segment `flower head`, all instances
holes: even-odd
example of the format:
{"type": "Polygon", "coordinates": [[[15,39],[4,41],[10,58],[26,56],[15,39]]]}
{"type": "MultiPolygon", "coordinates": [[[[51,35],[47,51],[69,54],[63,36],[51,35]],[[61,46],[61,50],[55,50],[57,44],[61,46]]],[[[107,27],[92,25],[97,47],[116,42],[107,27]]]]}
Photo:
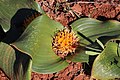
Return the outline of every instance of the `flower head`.
{"type": "Polygon", "coordinates": [[[53,38],[52,47],[56,54],[59,56],[64,58],[66,56],[71,53],[75,53],[76,48],[78,47],[79,41],[78,37],[77,37],[73,31],[66,28],[62,30],[60,30],[58,31],[53,38]]]}

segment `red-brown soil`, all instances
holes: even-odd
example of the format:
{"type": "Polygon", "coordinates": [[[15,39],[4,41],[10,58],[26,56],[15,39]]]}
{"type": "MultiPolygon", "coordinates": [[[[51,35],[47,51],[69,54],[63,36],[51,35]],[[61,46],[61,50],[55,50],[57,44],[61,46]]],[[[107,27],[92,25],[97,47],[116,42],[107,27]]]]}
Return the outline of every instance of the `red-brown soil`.
{"type": "MultiPolygon", "coordinates": [[[[55,20],[63,24],[64,26],[69,27],[69,24],[77,19],[81,17],[83,17],[88,16],[86,17],[96,18],[101,20],[112,19],[120,21],[120,1],[118,0],[68,0],[70,2],[66,2],[67,0],[37,0],[42,8],[47,14],[50,18],[55,20]]],[[[43,74],[32,72],[32,80],[90,80],[90,75],[88,75],[84,74],[84,71],[81,63],[70,63],[70,65],[65,69],[57,73],[49,74],[43,74]]],[[[4,75],[2,71],[0,71],[0,80],[8,80],[8,78],[4,75]]],[[[88,71],[89,73],[87,74],[90,74],[90,72],[88,71]]]]}
{"type": "Polygon", "coordinates": [[[70,66],[65,69],[57,73],[49,74],[38,74],[33,72],[32,75],[32,80],[81,80],[86,79],[84,80],[89,80],[89,76],[87,76],[83,73],[82,69],[83,71],[82,66],[80,63],[72,63],[69,65],[70,66]]]}

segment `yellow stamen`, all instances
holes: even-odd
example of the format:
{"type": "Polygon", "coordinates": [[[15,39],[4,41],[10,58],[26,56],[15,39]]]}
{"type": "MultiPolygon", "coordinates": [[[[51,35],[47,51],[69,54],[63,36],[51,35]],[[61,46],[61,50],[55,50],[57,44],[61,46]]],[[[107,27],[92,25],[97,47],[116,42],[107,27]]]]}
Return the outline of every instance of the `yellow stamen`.
{"type": "Polygon", "coordinates": [[[70,53],[74,53],[77,47],[78,47],[79,39],[78,38],[73,31],[71,31],[68,29],[64,29],[60,31],[58,31],[55,35],[53,39],[52,46],[52,47],[56,54],[60,56],[60,57],[64,57],[68,55],[70,53]]]}

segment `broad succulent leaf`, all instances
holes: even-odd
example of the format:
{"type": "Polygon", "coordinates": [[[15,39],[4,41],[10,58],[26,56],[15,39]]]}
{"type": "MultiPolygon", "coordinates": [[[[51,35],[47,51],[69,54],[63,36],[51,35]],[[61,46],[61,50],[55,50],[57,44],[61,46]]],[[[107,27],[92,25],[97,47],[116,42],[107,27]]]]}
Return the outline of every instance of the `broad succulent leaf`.
{"type": "MultiPolygon", "coordinates": [[[[72,30],[77,34],[78,34],[78,36],[80,40],[80,46],[85,46],[86,48],[86,45],[88,49],[84,50],[84,55],[86,55],[85,59],[88,60],[89,60],[89,56],[88,58],[87,55],[96,55],[100,54],[100,53],[103,49],[101,48],[104,48],[104,44],[109,40],[115,38],[120,37],[120,22],[111,20],[107,21],[100,21],[95,19],[89,18],[82,18],[72,23],[71,26],[72,30]],[[98,42],[99,41],[101,42],[98,42]],[[94,52],[95,51],[97,52],[94,52]]],[[[75,61],[74,60],[81,62],[83,60],[79,60],[78,57],[82,57],[80,56],[82,55],[80,51],[78,55],[77,53],[77,56],[71,57],[71,61],[75,61]]]]}
{"type": "Polygon", "coordinates": [[[6,32],[7,31],[10,29],[10,21],[13,16],[14,16],[17,11],[18,10],[22,8],[27,8],[31,9],[31,8],[36,10],[40,12],[43,12],[40,7],[38,3],[37,3],[33,0],[1,0],[0,3],[0,23],[6,32]]]}
{"type": "Polygon", "coordinates": [[[6,35],[4,39],[3,38],[3,42],[7,43],[8,44],[9,44],[15,41],[19,38],[26,28],[32,21],[33,20],[37,17],[41,15],[41,13],[35,10],[26,8],[24,8],[17,10],[17,11],[13,17],[12,17],[9,31],[6,32],[6,35]]]}
{"type": "Polygon", "coordinates": [[[5,73],[9,78],[9,79],[14,80],[24,80],[22,79],[26,80],[30,80],[31,72],[31,60],[29,59],[30,60],[26,59],[28,60],[27,62],[25,58],[28,58],[23,55],[22,54],[17,52],[15,51],[17,50],[15,50],[9,45],[5,43],[1,42],[0,43],[0,56],[1,54],[0,59],[0,67],[5,73]],[[20,56],[20,54],[21,54],[21,56],[21,58],[16,57],[19,56],[20,56]]]}
{"type": "Polygon", "coordinates": [[[0,59],[0,68],[5,72],[7,76],[13,79],[14,73],[14,69],[13,68],[15,60],[16,60],[15,53],[14,49],[10,46],[4,43],[0,42],[0,56],[1,54],[0,59]]]}
{"type": "Polygon", "coordinates": [[[98,79],[105,80],[111,79],[120,78],[120,55],[119,57],[120,53],[120,45],[119,47],[118,43],[112,42],[108,42],[106,45],[106,46],[102,53],[98,55],[93,64],[92,71],[92,78],[98,79]]]}
{"type": "Polygon", "coordinates": [[[77,52],[71,55],[68,55],[66,58],[66,59],[71,61],[74,62],[84,62],[88,63],[89,61],[89,55],[85,54],[85,52],[84,48],[81,47],[76,51],[77,52]]]}
{"type": "Polygon", "coordinates": [[[31,57],[33,62],[32,66],[32,70],[36,72],[45,73],[51,73],[59,71],[65,68],[68,64],[67,62],[56,55],[52,49],[52,36],[54,36],[54,32],[58,29],[63,29],[63,26],[59,23],[52,20],[48,17],[45,15],[43,15],[36,18],[36,19],[32,21],[21,36],[17,41],[12,44],[12,46],[13,46],[20,51],[22,51],[22,52],[27,54],[31,57]]]}
{"type": "MultiPolygon", "coordinates": [[[[92,41],[95,42],[96,39],[102,36],[120,36],[120,22],[112,20],[106,21],[100,21],[95,19],[89,18],[82,18],[76,21],[71,24],[72,28],[76,33],[79,32],[88,38],[92,41]]],[[[87,45],[91,44],[90,41],[88,41],[84,38],[82,36],[78,35],[80,38],[80,42],[86,44],[87,45]]]]}

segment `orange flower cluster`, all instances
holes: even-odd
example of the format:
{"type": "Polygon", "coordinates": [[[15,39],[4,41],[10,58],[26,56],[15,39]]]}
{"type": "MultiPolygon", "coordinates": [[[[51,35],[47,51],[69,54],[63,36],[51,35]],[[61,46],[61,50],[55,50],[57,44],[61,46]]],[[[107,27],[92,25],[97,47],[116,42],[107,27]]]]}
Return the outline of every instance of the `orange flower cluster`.
{"type": "Polygon", "coordinates": [[[74,53],[77,47],[78,47],[79,41],[78,37],[76,36],[74,32],[66,28],[67,29],[60,30],[57,32],[53,38],[52,47],[56,54],[60,56],[60,57],[64,57],[68,55],[70,53],[74,53]]]}

